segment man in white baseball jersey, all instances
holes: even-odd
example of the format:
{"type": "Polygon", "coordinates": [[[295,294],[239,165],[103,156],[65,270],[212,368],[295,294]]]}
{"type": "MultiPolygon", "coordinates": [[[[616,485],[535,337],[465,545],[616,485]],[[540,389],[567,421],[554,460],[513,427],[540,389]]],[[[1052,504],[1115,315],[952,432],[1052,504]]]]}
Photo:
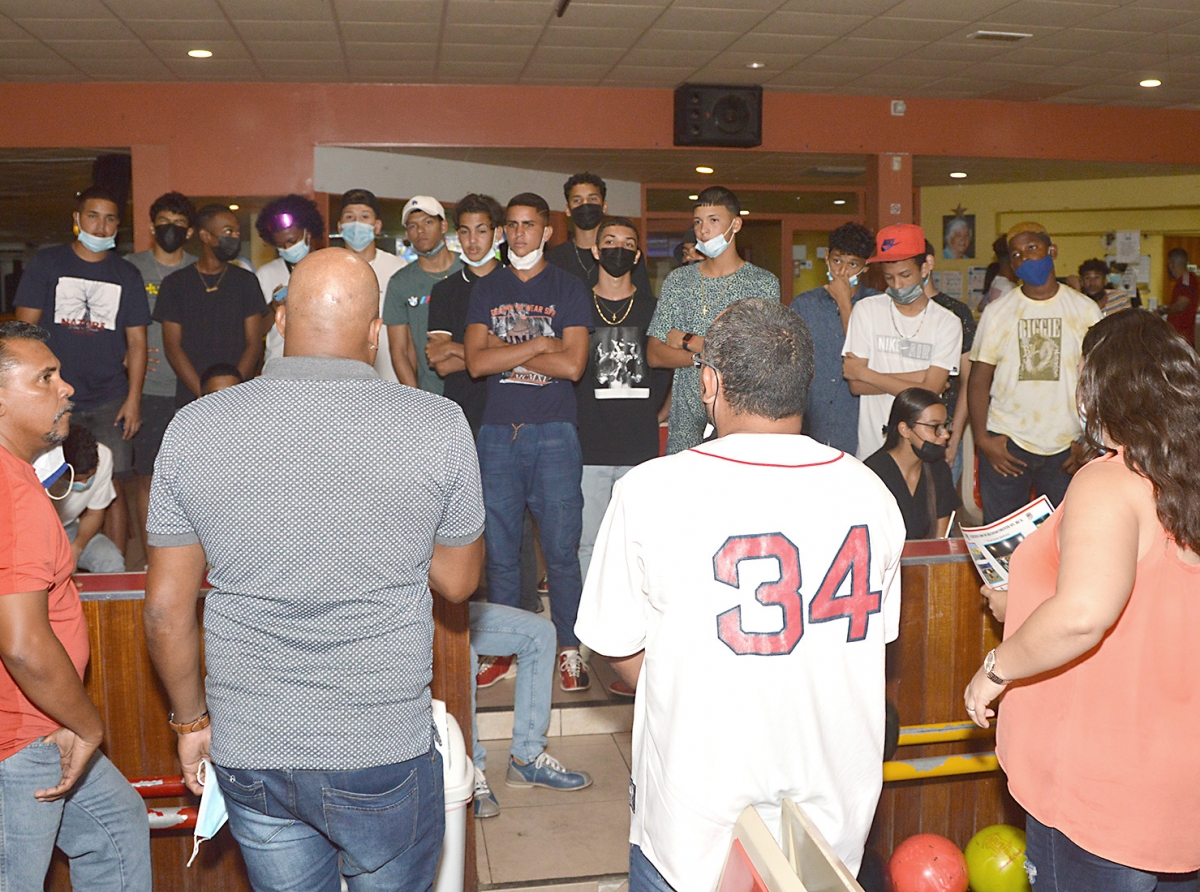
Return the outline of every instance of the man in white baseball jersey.
{"type": "Polygon", "coordinates": [[[699,355],[701,398],[719,439],[636,467],[617,483],[597,543],[576,624],[577,634],[636,688],[633,746],[630,890],[715,890],[739,813],[754,804],[778,837],[782,799],[790,798],[804,808],[852,871],[857,871],[882,785],[884,722],[884,645],[898,634],[900,598],[899,562],[906,530],[895,501],[878,479],[856,459],[800,434],[814,363],[812,337],[801,318],[770,299],[747,299],[733,304],[712,323],[699,355]],[[664,493],[703,492],[696,510],[680,513],[664,493]]]}

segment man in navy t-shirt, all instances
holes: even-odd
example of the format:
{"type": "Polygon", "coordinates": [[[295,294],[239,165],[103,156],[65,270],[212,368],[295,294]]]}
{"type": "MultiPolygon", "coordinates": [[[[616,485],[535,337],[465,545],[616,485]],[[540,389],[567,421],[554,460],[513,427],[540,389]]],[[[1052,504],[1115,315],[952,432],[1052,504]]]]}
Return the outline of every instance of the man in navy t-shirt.
{"type": "Polygon", "coordinates": [[[589,681],[573,628],[583,585],[578,557],[583,500],[581,487],[582,457],[577,431],[576,398],[572,382],[579,379],[586,368],[592,322],[587,288],[576,278],[543,260],[544,246],[552,233],[547,202],[535,193],[515,195],[506,208],[505,229],[510,265],[478,280],[471,293],[464,346],[467,369],[473,377],[487,376],[487,401],[477,441],[487,520],[485,528],[489,601],[515,607],[520,605],[519,555],[524,514],[527,504],[537,521],[548,572],[552,617],[558,633],[560,688],[571,691],[587,689],[589,681]]]}

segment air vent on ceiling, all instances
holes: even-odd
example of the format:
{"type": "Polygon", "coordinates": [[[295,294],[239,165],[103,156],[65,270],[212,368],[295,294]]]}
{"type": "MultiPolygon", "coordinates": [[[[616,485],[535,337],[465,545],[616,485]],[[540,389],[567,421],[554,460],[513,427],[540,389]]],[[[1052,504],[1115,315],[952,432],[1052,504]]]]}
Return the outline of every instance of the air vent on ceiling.
{"type": "Polygon", "coordinates": [[[967,35],[967,39],[996,42],[1018,42],[1033,36],[1031,33],[980,30],[967,35]]]}

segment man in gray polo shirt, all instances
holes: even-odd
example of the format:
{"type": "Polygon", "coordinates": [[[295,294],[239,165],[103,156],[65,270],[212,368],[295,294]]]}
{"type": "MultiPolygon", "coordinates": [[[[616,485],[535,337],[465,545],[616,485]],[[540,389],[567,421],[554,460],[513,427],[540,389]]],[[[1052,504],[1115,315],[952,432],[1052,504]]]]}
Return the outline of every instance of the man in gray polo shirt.
{"type": "Polygon", "coordinates": [[[432,608],[430,586],[449,599],[464,600],[476,589],[482,563],[483,504],[475,449],[462,410],[444,398],[379,379],[373,368],[379,333],[378,284],[368,263],[347,250],[325,249],[296,264],[276,320],[285,343],[283,356],[268,362],[260,378],[205,397],[179,410],[163,440],[153,479],[148,530],[151,549],[144,618],[151,656],[169,696],[185,780],[196,793],[199,760],[211,758],[254,889],[338,890],[339,866],[353,889],[430,889],[436,872],[444,822],[441,760],[431,743],[432,608]],[[205,603],[204,649],[208,678],[202,676],[195,604],[208,560],[212,590],[205,603]]]}

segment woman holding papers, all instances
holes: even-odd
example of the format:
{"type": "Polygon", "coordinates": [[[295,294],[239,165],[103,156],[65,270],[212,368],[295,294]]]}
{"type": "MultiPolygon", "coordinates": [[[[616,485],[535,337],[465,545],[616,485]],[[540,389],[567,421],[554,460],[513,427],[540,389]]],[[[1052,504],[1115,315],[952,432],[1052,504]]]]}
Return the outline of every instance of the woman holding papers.
{"type": "Polygon", "coordinates": [[[1085,338],[1077,397],[1088,440],[1105,453],[1077,473],[1059,510],[1019,546],[1011,558],[1004,643],[990,653],[964,693],[967,712],[982,727],[994,713],[988,705],[1005,691],[996,748],[1013,796],[1028,811],[1027,867],[1038,891],[1196,889],[1200,850],[1200,652],[1195,638],[1200,622],[1200,361],[1169,325],[1147,313],[1127,310],[1098,321],[1085,338]]]}

